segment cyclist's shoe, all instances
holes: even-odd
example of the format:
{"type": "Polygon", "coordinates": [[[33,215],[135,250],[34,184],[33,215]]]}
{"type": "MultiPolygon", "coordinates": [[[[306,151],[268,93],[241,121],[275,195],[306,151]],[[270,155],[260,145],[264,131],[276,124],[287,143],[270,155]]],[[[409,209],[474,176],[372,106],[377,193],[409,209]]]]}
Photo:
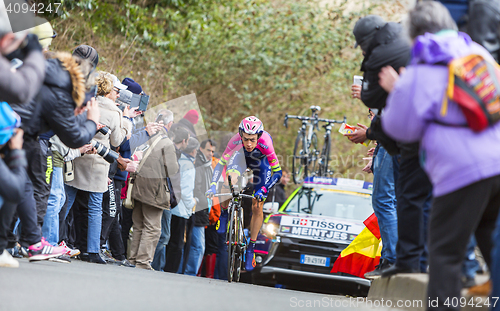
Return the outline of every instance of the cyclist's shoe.
{"type": "Polygon", "coordinates": [[[42,260],[46,260],[54,257],[58,257],[66,253],[65,249],[61,247],[54,247],[49,243],[42,237],[41,241],[35,244],[31,245],[28,249],[29,261],[42,260]]]}
{"type": "Polygon", "coordinates": [[[256,264],[255,258],[254,249],[255,242],[251,241],[250,242],[246,251],[245,266],[245,270],[249,272],[253,270],[255,268],[256,264]]]}

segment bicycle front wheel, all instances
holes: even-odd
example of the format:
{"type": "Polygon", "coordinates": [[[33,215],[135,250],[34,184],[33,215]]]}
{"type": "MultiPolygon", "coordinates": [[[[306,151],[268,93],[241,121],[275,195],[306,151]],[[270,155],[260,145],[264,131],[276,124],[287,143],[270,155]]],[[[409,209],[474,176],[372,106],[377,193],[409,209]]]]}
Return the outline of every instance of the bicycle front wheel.
{"type": "Polygon", "coordinates": [[[229,221],[228,234],[228,267],[228,271],[227,275],[228,279],[228,282],[232,282],[234,279],[234,274],[236,263],[236,249],[237,251],[236,244],[236,213],[235,208],[232,207],[229,221]]]}

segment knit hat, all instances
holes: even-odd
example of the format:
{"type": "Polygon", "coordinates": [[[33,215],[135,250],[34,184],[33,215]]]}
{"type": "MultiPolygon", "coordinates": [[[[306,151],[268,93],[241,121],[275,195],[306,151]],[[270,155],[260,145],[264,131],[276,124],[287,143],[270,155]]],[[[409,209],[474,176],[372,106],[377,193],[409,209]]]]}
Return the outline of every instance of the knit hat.
{"type": "Polygon", "coordinates": [[[353,31],[356,41],[355,47],[360,46],[363,51],[367,51],[373,38],[379,29],[380,30],[386,23],[380,16],[376,15],[369,15],[362,18],[357,21],[354,27],[353,31]]]}
{"type": "Polygon", "coordinates": [[[187,147],[184,150],[184,152],[188,154],[195,150],[199,149],[200,144],[196,138],[192,137],[190,137],[188,141],[187,147]]]}
{"type": "Polygon", "coordinates": [[[183,118],[187,120],[194,125],[195,124],[197,124],[199,119],[199,115],[197,111],[198,110],[192,109],[185,114],[183,118]]]}
{"type": "Polygon", "coordinates": [[[80,45],[74,50],[72,54],[75,56],[78,56],[84,59],[88,59],[93,65],[95,69],[98,66],[99,58],[97,51],[94,48],[87,45],[80,45]]]}
{"type": "Polygon", "coordinates": [[[122,84],[126,85],[131,92],[135,94],[141,94],[143,90],[142,89],[141,85],[140,85],[131,78],[125,78],[122,82],[122,84]]]}
{"type": "Polygon", "coordinates": [[[6,102],[0,102],[0,145],[3,145],[8,142],[14,133],[14,129],[20,126],[20,118],[12,109],[6,102]]]}

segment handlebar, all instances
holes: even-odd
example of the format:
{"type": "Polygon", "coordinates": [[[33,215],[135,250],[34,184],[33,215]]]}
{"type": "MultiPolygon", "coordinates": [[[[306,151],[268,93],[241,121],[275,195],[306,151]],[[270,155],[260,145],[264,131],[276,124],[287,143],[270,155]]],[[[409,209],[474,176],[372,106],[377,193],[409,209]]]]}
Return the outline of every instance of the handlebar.
{"type": "Polygon", "coordinates": [[[315,117],[299,116],[290,115],[286,114],[285,116],[284,125],[287,129],[288,127],[288,119],[297,119],[303,121],[315,121],[313,125],[317,128],[318,127],[317,123],[320,122],[325,122],[331,124],[335,124],[335,123],[339,124],[346,123],[346,116],[344,116],[343,120],[339,120],[329,119],[318,118],[317,115],[315,117]]]}
{"type": "Polygon", "coordinates": [[[346,116],[344,116],[343,120],[326,119],[318,119],[319,122],[325,122],[331,124],[335,124],[335,123],[339,124],[346,123],[346,116]]]}

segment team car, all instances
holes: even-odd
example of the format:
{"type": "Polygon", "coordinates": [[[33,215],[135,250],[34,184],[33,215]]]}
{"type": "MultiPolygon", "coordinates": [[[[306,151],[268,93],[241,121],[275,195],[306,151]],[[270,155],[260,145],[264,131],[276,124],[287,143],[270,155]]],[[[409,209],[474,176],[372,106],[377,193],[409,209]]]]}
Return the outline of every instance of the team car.
{"type": "Polygon", "coordinates": [[[367,293],[371,281],[343,273],[330,273],[334,263],[341,253],[364,228],[363,221],[373,213],[372,204],[372,183],[353,179],[317,177],[310,177],[305,179],[303,185],[294,191],[284,204],[277,210],[277,203],[267,203],[263,210],[270,213],[264,222],[255,247],[256,262],[257,266],[252,274],[252,282],[257,283],[285,284],[294,283],[308,284],[348,291],[354,290],[358,293],[367,293]]]}

